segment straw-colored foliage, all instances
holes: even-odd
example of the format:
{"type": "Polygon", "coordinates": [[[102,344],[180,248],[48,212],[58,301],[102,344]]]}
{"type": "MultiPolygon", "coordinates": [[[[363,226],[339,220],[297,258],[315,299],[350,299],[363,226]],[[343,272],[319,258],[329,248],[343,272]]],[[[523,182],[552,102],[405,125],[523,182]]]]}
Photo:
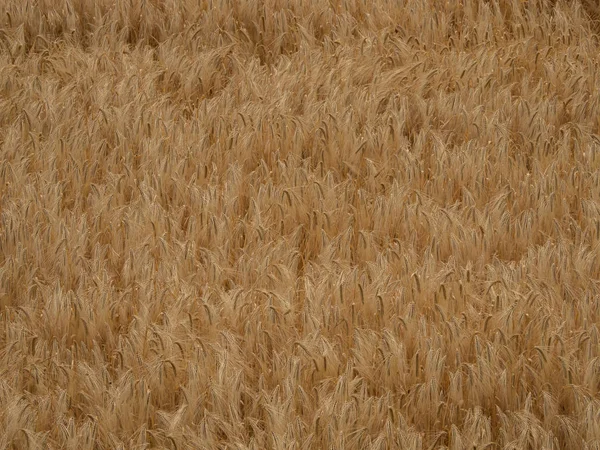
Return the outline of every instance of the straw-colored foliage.
{"type": "Polygon", "coordinates": [[[502,0],[4,0],[0,15],[0,449],[600,449],[600,84],[598,7],[592,1],[502,0]]]}

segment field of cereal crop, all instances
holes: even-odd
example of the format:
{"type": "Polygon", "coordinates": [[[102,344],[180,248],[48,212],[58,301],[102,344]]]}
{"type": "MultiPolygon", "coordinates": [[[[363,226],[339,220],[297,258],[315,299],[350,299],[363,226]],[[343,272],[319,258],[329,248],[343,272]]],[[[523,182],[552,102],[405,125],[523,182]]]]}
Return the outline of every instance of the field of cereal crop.
{"type": "Polygon", "coordinates": [[[600,15],[593,1],[495,0],[4,0],[0,12],[0,450],[17,449],[343,449],[515,449],[600,449],[600,15]]]}

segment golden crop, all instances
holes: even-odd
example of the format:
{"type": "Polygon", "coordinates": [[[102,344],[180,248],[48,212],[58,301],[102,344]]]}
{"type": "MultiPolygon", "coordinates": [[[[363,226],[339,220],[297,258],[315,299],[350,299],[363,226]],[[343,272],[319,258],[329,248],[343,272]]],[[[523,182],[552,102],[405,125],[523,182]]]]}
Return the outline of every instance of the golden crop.
{"type": "Polygon", "coordinates": [[[600,449],[600,29],[595,1],[499,0],[4,0],[0,13],[0,450],[7,449],[553,449],[600,449]]]}

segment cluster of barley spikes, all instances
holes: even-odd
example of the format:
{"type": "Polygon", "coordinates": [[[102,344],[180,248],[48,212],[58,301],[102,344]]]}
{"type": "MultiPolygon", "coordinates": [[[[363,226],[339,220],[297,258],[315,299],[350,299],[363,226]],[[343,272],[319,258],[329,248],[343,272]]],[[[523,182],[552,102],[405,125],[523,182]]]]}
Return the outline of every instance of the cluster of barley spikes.
{"type": "Polygon", "coordinates": [[[592,1],[505,0],[3,0],[0,21],[0,449],[341,449],[577,449],[600,449],[600,55],[598,15],[592,1]]]}

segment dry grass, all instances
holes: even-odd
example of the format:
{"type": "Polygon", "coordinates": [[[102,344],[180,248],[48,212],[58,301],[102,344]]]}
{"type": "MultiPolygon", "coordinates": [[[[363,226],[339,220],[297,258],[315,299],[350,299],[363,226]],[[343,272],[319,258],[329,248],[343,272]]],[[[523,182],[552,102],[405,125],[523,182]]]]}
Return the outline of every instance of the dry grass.
{"type": "Polygon", "coordinates": [[[5,0],[0,25],[0,449],[267,449],[600,449],[600,89],[598,14],[593,1],[497,0],[334,1],[308,0],[5,0]]]}

